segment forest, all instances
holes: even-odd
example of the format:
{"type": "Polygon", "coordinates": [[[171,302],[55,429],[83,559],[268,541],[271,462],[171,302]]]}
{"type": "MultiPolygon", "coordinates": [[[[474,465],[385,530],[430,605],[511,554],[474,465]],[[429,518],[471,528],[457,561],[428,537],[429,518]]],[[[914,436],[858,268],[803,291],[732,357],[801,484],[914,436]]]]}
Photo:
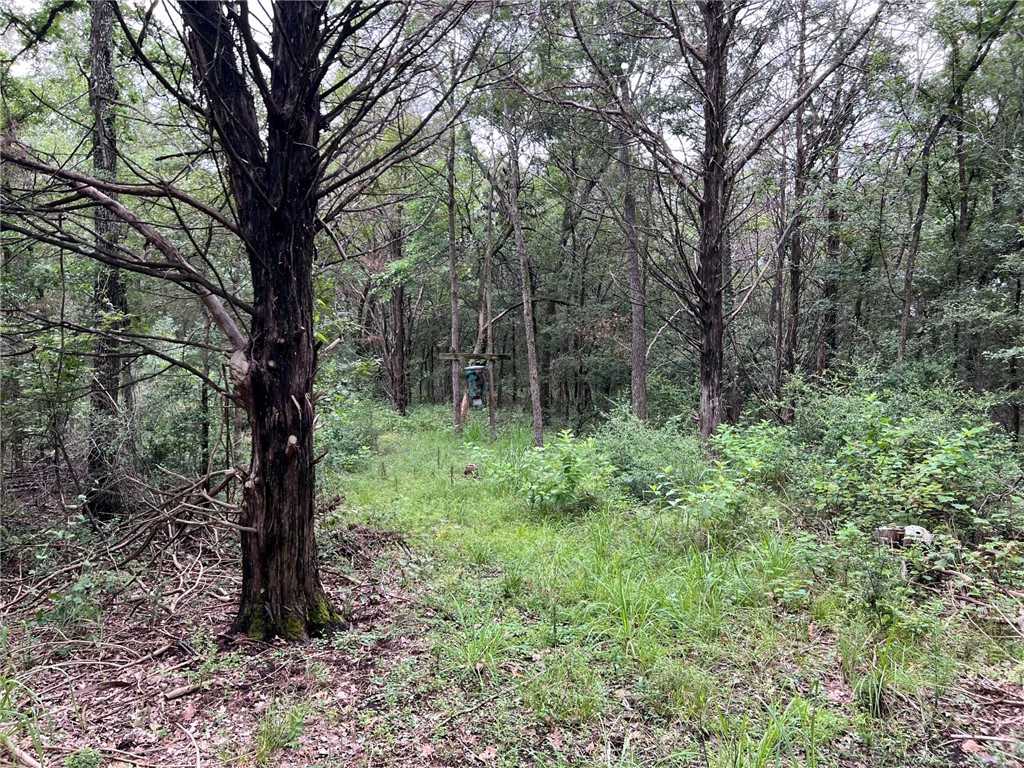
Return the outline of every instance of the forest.
{"type": "Polygon", "coordinates": [[[1016,0],[258,0],[0,0],[0,763],[27,768],[431,766],[681,768],[933,768],[1024,765],[1024,316],[1024,11],[1016,0]]]}

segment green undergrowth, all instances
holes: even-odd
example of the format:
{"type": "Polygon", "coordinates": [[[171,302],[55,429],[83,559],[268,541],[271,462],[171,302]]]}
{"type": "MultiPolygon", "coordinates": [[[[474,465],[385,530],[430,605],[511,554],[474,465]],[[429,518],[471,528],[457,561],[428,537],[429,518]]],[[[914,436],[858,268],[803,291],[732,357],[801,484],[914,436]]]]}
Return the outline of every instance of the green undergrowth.
{"type": "MultiPolygon", "coordinates": [[[[853,449],[856,440],[890,440],[902,452],[899,434],[909,423],[839,438],[833,457],[805,465],[813,452],[795,434],[766,424],[727,429],[707,448],[676,424],[648,430],[623,417],[588,440],[552,434],[544,451],[532,450],[526,425],[506,423],[492,445],[480,423],[472,422],[460,437],[450,435],[442,410],[423,409],[381,435],[378,451],[362,471],[326,481],[346,502],[324,525],[359,522],[404,533],[410,548],[402,564],[428,626],[430,660],[381,685],[418,691],[406,700],[449,709],[496,749],[496,765],[841,766],[940,766],[962,757],[946,736],[952,729],[947,700],[956,683],[979,673],[1018,682],[1024,673],[1021,637],[991,612],[955,600],[955,574],[963,573],[977,604],[1005,599],[971,537],[957,536],[975,501],[1007,461],[977,481],[950,470],[959,484],[948,510],[928,464],[915,476],[932,498],[908,509],[919,518],[893,522],[945,522],[934,548],[889,551],[869,540],[883,497],[867,495],[865,518],[851,513],[864,458],[853,449]],[[466,702],[486,702],[463,716],[466,702]],[[851,496],[832,493],[844,483],[851,496]]],[[[968,444],[984,431],[967,434],[957,446],[933,435],[910,446],[893,462],[929,461],[929,444],[950,461],[986,461],[968,444]]],[[[1002,556],[1006,580],[1024,573],[1019,557],[996,547],[988,562],[1002,556]]],[[[1000,742],[988,754],[1011,765],[1016,746],[1000,742]]],[[[868,400],[860,411],[879,420],[881,407],[868,400]]]]}

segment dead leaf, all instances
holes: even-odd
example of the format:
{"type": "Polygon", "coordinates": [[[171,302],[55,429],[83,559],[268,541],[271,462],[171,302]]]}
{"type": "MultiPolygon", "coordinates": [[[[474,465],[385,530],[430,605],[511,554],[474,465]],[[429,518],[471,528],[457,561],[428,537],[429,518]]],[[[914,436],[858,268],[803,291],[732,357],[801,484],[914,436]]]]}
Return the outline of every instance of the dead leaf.
{"type": "Polygon", "coordinates": [[[423,744],[421,747],[421,757],[426,758],[431,756],[436,750],[435,746],[428,744],[423,744]]]}
{"type": "Polygon", "coordinates": [[[487,746],[483,751],[474,756],[479,760],[485,763],[493,761],[497,755],[497,746],[492,744],[487,746]]]}
{"type": "Polygon", "coordinates": [[[548,739],[555,750],[562,751],[564,747],[563,741],[559,731],[556,727],[549,735],[548,739]]]}
{"type": "Polygon", "coordinates": [[[189,702],[186,706],[181,713],[180,720],[184,722],[190,721],[195,715],[196,709],[193,703],[189,702]]]}
{"type": "Polygon", "coordinates": [[[969,739],[962,742],[960,747],[962,752],[966,754],[977,754],[980,756],[987,755],[987,751],[984,746],[973,740],[969,739]]]}
{"type": "Polygon", "coordinates": [[[826,698],[830,701],[838,703],[846,700],[846,695],[841,691],[837,688],[833,688],[832,690],[828,692],[826,698]]]}

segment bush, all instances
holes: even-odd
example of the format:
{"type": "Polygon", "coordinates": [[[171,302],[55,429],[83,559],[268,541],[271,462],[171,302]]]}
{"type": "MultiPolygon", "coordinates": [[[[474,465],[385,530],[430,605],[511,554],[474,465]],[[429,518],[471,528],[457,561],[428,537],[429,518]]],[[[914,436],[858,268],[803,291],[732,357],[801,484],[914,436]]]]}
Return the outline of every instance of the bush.
{"type": "Polygon", "coordinates": [[[888,404],[876,393],[849,397],[840,428],[825,441],[820,470],[812,483],[817,508],[825,513],[870,526],[893,522],[920,524],[930,527],[945,525],[959,532],[993,532],[1009,523],[1005,506],[988,502],[1002,493],[1019,473],[1009,442],[978,415],[965,419],[960,413],[923,413],[910,411],[899,417],[890,417],[888,404]]]}
{"type": "Polygon", "coordinates": [[[488,468],[509,490],[524,496],[533,508],[554,512],[571,511],[585,511],[597,506],[608,494],[614,467],[598,449],[595,438],[577,439],[568,431],[563,431],[545,447],[532,447],[514,459],[489,463],[488,468]]]}
{"type": "Polygon", "coordinates": [[[790,428],[763,422],[742,426],[723,424],[711,438],[711,444],[727,465],[745,477],[773,488],[783,489],[792,477],[801,473],[798,469],[805,456],[805,449],[797,444],[790,428]]]}
{"type": "Polygon", "coordinates": [[[617,469],[615,479],[627,493],[638,499],[651,498],[653,486],[669,483],[676,486],[694,486],[699,483],[705,462],[699,439],[695,434],[686,434],[679,416],[657,427],[642,423],[634,417],[628,402],[614,407],[605,423],[600,426],[595,435],[600,450],[617,469]]]}
{"type": "Polygon", "coordinates": [[[324,463],[327,473],[357,470],[364,466],[377,446],[382,424],[387,417],[379,412],[383,407],[375,403],[364,393],[372,367],[372,360],[347,365],[335,363],[321,371],[318,383],[326,392],[316,407],[320,426],[315,435],[317,454],[326,453],[324,463]]]}

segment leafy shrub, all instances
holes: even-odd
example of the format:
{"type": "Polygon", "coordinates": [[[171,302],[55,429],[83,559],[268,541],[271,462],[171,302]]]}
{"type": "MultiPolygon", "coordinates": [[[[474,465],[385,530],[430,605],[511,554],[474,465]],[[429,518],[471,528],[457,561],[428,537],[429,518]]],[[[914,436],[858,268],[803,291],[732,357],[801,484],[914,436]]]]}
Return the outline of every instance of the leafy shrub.
{"type": "Polygon", "coordinates": [[[883,402],[876,394],[866,394],[849,403],[857,418],[848,420],[833,454],[825,456],[813,487],[819,510],[871,526],[891,522],[947,526],[964,532],[984,530],[1003,520],[994,507],[986,518],[982,513],[989,497],[1000,494],[1018,472],[1006,439],[995,432],[988,423],[964,427],[955,418],[939,419],[912,414],[891,419],[883,402]]]}
{"type": "Polygon", "coordinates": [[[660,426],[645,424],[636,419],[626,402],[613,408],[606,422],[600,426],[595,435],[600,450],[617,469],[615,479],[631,496],[641,499],[652,496],[651,487],[660,484],[670,483],[676,486],[692,486],[698,483],[705,463],[699,439],[695,434],[687,434],[679,417],[668,420],[660,426]]]}
{"type": "Polygon", "coordinates": [[[563,431],[545,447],[533,447],[509,461],[497,461],[489,464],[490,471],[511,491],[523,495],[533,508],[555,512],[593,509],[608,494],[614,467],[600,451],[594,438],[577,439],[568,431],[563,431]]]}
{"type": "Polygon", "coordinates": [[[797,445],[790,428],[762,421],[748,425],[721,425],[711,439],[712,446],[728,465],[743,475],[770,487],[782,488],[795,473],[805,454],[803,449],[797,445]]]}
{"type": "Polygon", "coordinates": [[[748,479],[722,462],[705,465],[695,484],[689,485],[681,484],[668,474],[663,475],[649,489],[653,504],[663,509],[676,511],[691,524],[703,548],[712,544],[719,548],[728,549],[742,542],[756,521],[758,512],[763,505],[758,494],[748,479]]]}
{"type": "Polygon", "coordinates": [[[958,535],[975,539],[1008,534],[1020,528],[1022,506],[1010,493],[1022,473],[1009,438],[988,419],[988,401],[941,378],[941,371],[928,363],[861,367],[815,383],[794,379],[785,396],[797,402],[790,441],[805,458],[806,472],[794,473],[792,492],[806,498],[809,506],[824,516],[868,528],[884,523],[921,524],[931,528],[947,526],[958,535]]]}

